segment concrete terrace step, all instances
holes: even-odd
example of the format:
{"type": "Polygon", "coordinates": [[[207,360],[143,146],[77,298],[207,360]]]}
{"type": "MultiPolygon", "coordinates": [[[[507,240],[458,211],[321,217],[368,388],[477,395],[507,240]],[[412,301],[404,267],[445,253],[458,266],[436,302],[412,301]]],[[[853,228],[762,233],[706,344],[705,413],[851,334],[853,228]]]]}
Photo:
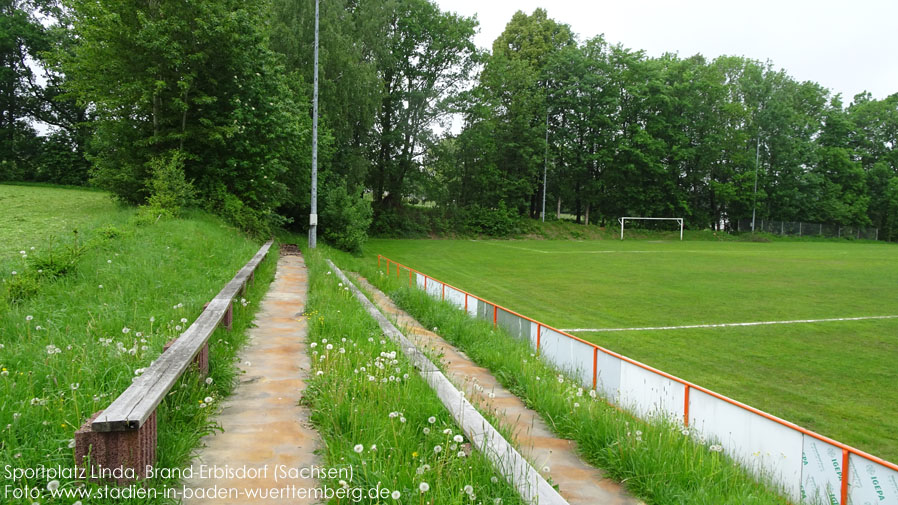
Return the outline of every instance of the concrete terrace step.
{"type": "Polygon", "coordinates": [[[559,493],[572,505],[641,505],[641,501],[633,497],[618,483],[605,477],[601,471],[585,463],[576,453],[575,443],[570,440],[558,438],[548,427],[538,413],[527,407],[519,398],[503,387],[488,369],[478,366],[464,354],[435,333],[421,326],[416,320],[396,306],[389,298],[363,278],[353,275],[362,288],[372,294],[372,298],[382,311],[392,317],[410,340],[421,349],[431,349],[434,355],[442,354],[442,361],[446,366],[448,378],[461,389],[465,389],[470,397],[483,394],[472,388],[475,383],[486,393],[493,393],[495,397],[488,400],[492,407],[497,408],[502,424],[512,428],[518,448],[540,472],[558,486],[559,493]]]}

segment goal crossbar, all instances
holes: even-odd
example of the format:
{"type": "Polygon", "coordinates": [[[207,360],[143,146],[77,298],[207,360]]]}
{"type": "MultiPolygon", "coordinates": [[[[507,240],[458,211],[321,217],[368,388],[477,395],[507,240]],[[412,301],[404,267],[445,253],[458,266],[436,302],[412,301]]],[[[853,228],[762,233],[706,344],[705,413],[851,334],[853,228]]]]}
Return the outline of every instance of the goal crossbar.
{"type": "Polygon", "coordinates": [[[674,218],[652,217],[638,217],[628,216],[619,218],[619,221],[621,225],[621,232],[620,236],[622,241],[624,237],[624,228],[626,220],[664,220],[677,221],[680,227],[680,240],[683,240],[684,218],[674,218]]]}

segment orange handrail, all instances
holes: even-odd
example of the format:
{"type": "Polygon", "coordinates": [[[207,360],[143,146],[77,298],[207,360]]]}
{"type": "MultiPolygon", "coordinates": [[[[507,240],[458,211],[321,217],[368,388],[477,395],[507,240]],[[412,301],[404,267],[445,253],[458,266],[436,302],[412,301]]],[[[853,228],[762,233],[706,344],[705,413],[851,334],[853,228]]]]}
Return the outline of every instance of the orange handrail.
{"type": "MultiPolygon", "coordinates": [[[[451,285],[379,254],[378,259],[378,267],[382,258],[386,260],[388,271],[390,262],[409,271],[423,276],[425,291],[428,278],[443,285],[443,293],[446,286],[466,295],[465,304],[467,313],[467,297],[471,297],[494,307],[493,324],[497,324],[497,311],[500,309],[537,325],[537,349],[539,349],[541,329],[545,328],[592,347],[596,350],[678,383],[684,386],[684,424],[689,425],[689,391],[694,389],[806,435],[839,448],[843,451],[842,485],[841,492],[843,505],[847,504],[849,454],[853,454],[898,472],[898,465],[785,420],[733,399],[650,366],[558,329],[451,285]]],[[[597,376],[597,352],[594,356],[593,376],[597,376]]]]}

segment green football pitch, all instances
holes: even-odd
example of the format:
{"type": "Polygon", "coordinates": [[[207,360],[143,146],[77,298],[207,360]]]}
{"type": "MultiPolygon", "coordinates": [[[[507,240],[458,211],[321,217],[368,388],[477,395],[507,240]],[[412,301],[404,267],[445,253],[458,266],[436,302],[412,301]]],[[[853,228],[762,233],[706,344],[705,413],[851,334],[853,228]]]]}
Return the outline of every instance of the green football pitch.
{"type": "Polygon", "coordinates": [[[898,245],[879,243],[817,242],[604,241],[370,240],[365,251],[375,262],[377,253],[529,317],[561,329],[575,329],[578,336],[888,460],[898,461],[898,314],[898,245]],[[742,326],[720,326],[740,323],[773,323],[742,326]]]}

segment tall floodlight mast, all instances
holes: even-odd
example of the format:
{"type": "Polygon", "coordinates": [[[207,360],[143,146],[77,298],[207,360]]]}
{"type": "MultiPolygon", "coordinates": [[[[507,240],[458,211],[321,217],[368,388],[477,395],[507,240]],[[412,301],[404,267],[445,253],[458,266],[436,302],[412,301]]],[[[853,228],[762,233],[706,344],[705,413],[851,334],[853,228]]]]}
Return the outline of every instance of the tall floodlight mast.
{"type": "Polygon", "coordinates": [[[755,231],[756,203],[757,197],[758,173],[759,169],[759,158],[760,136],[760,131],[757,138],[756,153],[756,162],[754,183],[753,202],[753,211],[752,215],[751,228],[753,234],[755,231]]]}
{"type": "Polygon", "coordinates": [[[549,122],[549,117],[548,104],[546,110],[546,120],[545,143],[544,162],[543,185],[542,197],[541,220],[545,223],[546,186],[547,178],[548,150],[549,122]]]}
{"type": "Polygon", "coordinates": [[[309,248],[313,249],[316,248],[317,236],[317,147],[318,106],[318,67],[319,45],[319,0],[316,0],[315,5],[314,53],[313,90],[313,111],[312,134],[312,155],[311,178],[311,203],[309,223],[309,248]]]}

